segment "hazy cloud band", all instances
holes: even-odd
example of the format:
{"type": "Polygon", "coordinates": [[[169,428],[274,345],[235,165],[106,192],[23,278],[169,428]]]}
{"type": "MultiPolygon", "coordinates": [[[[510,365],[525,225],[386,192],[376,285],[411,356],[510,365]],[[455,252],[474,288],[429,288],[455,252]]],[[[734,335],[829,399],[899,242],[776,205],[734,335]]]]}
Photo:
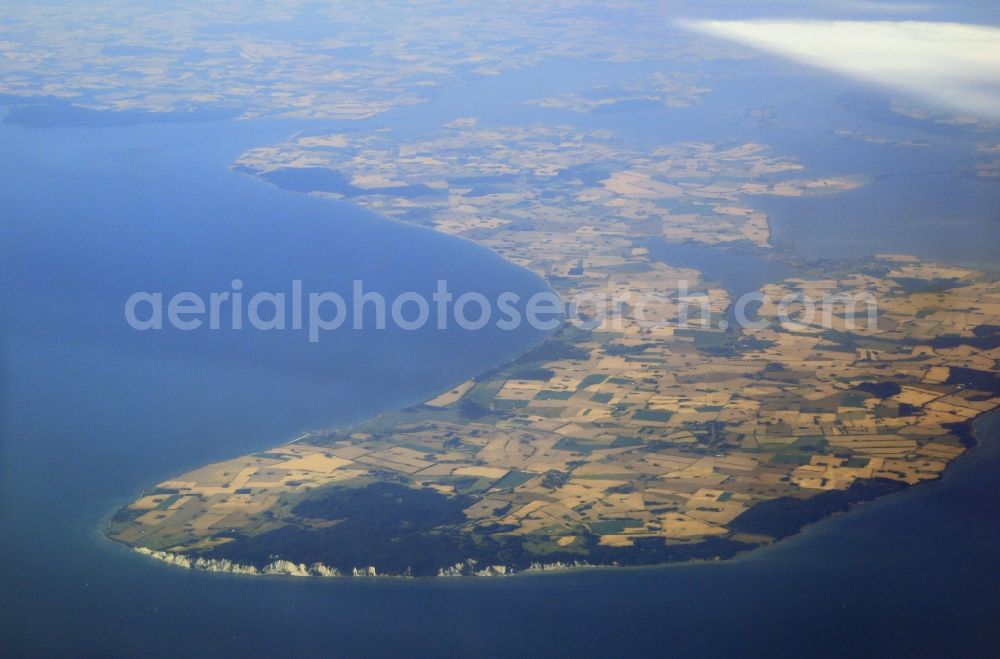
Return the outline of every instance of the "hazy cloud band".
{"type": "Polygon", "coordinates": [[[686,28],[741,43],[804,63],[912,95],[939,108],[966,113],[993,120],[1000,120],[1000,28],[956,23],[875,21],[681,21],[686,28]]]}

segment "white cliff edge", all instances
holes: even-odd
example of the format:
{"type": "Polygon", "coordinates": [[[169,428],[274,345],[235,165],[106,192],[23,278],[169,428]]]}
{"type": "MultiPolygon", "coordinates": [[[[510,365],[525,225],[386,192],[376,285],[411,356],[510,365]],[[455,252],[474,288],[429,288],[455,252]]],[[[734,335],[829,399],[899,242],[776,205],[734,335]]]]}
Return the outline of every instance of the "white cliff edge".
{"type": "MultiPolygon", "coordinates": [[[[517,573],[516,569],[503,565],[491,565],[481,568],[477,568],[477,561],[471,558],[446,568],[439,568],[437,577],[452,577],[467,576],[490,577],[511,576],[517,573]]],[[[533,562],[529,567],[524,569],[521,573],[527,573],[549,571],[561,571],[573,569],[595,567],[594,565],[585,561],[579,561],[567,562],[558,561],[550,563],[533,562]]]]}
{"type": "Polygon", "coordinates": [[[320,563],[314,563],[308,566],[304,564],[278,559],[259,569],[252,565],[242,564],[225,559],[218,559],[194,558],[181,554],[166,551],[154,550],[142,546],[132,548],[138,553],[182,568],[236,574],[261,575],[277,575],[301,577],[315,576],[320,577],[331,577],[342,576],[338,569],[320,563]]]}
{"type": "MultiPolygon", "coordinates": [[[[301,577],[332,577],[351,576],[355,577],[400,576],[408,577],[410,574],[398,575],[389,575],[377,572],[374,566],[354,567],[349,574],[343,573],[336,568],[318,562],[310,565],[277,559],[261,568],[224,559],[209,559],[137,546],[132,549],[138,553],[181,568],[234,574],[257,575],[271,575],[301,577]]],[[[491,565],[479,568],[475,559],[468,559],[452,566],[438,569],[437,577],[458,577],[462,576],[493,577],[511,576],[517,573],[515,569],[502,565],[491,565]]],[[[566,563],[558,561],[551,563],[533,563],[522,572],[560,571],[579,568],[596,567],[586,561],[575,561],[566,563]]]]}

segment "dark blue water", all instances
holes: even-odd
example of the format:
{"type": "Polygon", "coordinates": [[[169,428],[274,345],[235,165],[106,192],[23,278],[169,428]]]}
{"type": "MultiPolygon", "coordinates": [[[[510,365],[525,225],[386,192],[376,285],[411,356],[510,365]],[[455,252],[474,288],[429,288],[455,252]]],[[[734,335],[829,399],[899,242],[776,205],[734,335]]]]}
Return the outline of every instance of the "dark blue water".
{"type": "MultiPolygon", "coordinates": [[[[4,639],[23,649],[51,642],[92,647],[106,639],[112,649],[129,634],[115,622],[117,614],[157,608],[156,599],[136,601],[156,579],[175,579],[142,562],[134,564],[98,535],[103,519],[145,486],[189,468],[289,439],[306,429],[360,421],[386,409],[410,405],[521,352],[543,336],[526,326],[514,331],[418,330],[337,330],[310,344],[305,332],[215,331],[136,332],[124,322],[123,302],[134,290],[202,293],[228,290],[233,277],[245,281],[245,291],[287,291],[292,279],[301,279],[306,291],[336,291],[349,298],[353,279],[390,298],[409,289],[430,295],[439,279],[447,280],[454,295],[473,289],[491,298],[508,289],[525,297],[547,288],[541,280],[476,244],[378,218],[359,209],[285,192],[227,169],[243,149],[290,134],[296,126],[234,124],[36,131],[5,126],[0,132],[0,179],[3,183],[2,441],[0,445],[0,554],[4,639]],[[54,636],[43,631],[53,625],[66,626],[66,633],[54,636]],[[113,613],[104,604],[121,602],[113,613]]],[[[162,605],[176,611],[177,600],[162,605]]]]}

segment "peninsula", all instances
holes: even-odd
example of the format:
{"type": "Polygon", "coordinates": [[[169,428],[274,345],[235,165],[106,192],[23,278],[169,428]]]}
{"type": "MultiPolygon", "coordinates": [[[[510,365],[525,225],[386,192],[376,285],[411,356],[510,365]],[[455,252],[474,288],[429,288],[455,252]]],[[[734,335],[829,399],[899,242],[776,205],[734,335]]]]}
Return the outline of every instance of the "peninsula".
{"type": "MultiPolygon", "coordinates": [[[[491,575],[578,565],[642,565],[725,558],[797,532],[802,526],[870,499],[935,479],[972,444],[970,421],[1000,405],[1000,282],[980,272],[899,255],[802,262],[770,245],[767,215],[753,205],[757,196],[835,194],[867,184],[860,177],[812,178],[800,163],[761,144],[681,143],[645,150],[629,147],[607,132],[554,126],[482,127],[467,117],[415,141],[385,132],[303,135],[243,154],[233,168],[291,190],[353,201],[384,215],[475,240],[544,277],[560,296],[618,299],[654,294],[661,303],[643,312],[665,321],[650,328],[627,303],[619,317],[587,328],[566,324],[514,362],[472,378],[414,408],[393,412],[351,429],[312,432],[293,442],[197,469],[160,483],[114,515],[107,536],[159,559],[187,567],[259,574],[318,575],[491,575]],[[733,295],[707,274],[658,259],[658,245],[688,244],[783,264],[789,275],[763,285],[753,327],[735,327],[727,322],[733,295]],[[877,301],[876,322],[866,323],[858,301],[877,301]],[[824,301],[818,308],[778,304],[798,297],[824,301]],[[701,310],[700,324],[678,322],[692,304],[701,310]]],[[[578,98],[557,101],[574,108],[578,98]]]]}

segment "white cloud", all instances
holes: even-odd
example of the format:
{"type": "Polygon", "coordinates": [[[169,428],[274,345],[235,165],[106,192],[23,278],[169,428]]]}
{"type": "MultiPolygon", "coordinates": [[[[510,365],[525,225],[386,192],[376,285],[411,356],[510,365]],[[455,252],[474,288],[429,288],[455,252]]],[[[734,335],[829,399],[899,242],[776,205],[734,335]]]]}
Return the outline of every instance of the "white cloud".
{"type": "Polygon", "coordinates": [[[967,113],[993,120],[1000,120],[1000,28],[954,23],[870,21],[683,21],[684,27],[744,44],[814,66],[912,95],[938,108],[967,113]]]}

